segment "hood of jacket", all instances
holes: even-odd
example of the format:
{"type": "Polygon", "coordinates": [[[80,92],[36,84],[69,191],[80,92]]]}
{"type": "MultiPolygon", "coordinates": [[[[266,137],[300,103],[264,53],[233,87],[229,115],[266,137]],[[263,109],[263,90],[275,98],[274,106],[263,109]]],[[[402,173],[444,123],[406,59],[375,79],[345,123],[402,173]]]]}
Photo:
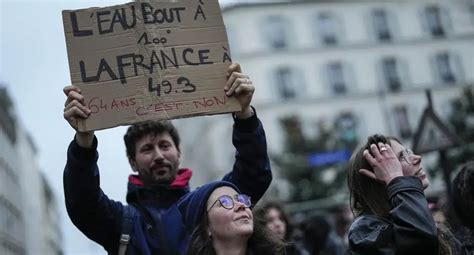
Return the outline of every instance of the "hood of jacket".
{"type": "Polygon", "coordinates": [[[145,205],[150,203],[158,206],[158,208],[167,208],[178,201],[183,196],[189,192],[189,181],[192,176],[192,170],[188,168],[183,168],[178,170],[175,180],[170,185],[160,184],[161,185],[145,186],[137,175],[130,175],[128,179],[128,189],[126,198],[127,204],[136,204],[145,205]]]}

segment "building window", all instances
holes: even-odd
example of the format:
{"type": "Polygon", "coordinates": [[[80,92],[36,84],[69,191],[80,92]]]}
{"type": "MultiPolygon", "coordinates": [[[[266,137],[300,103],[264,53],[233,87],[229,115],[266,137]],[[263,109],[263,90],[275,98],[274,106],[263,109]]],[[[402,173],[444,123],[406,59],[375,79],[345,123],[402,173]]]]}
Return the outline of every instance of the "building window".
{"type": "Polygon", "coordinates": [[[0,210],[1,214],[0,223],[0,229],[8,230],[12,230],[13,231],[9,234],[17,235],[18,231],[18,224],[20,220],[20,212],[15,208],[13,206],[9,201],[5,200],[0,197],[0,210]]]}
{"type": "Polygon", "coordinates": [[[349,112],[344,112],[339,115],[335,120],[335,126],[339,137],[344,141],[350,143],[356,143],[357,141],[357,120],[353,113],[349,112]]]}
{"type": "Polygon", "coordinates": [[[410,138],[412,134],[412,130],[409,121],[407,108],[404,104],[400,106],[396,106],[394,109],[394,115],[396,124],[398,128],[400,137],[404,138],[402,139],[410,138]]]}
{"type": "Polygon", "coordinates": [[[319,31],[319,33],[322,43],[326,45],[335,45],[338,43],[337,34],[338,29],[337,24],[337,22],[333,14],[327,13],[323,13],[318,16],[317,20],[319,31]]]}
{"type": "Polygon", "coordinates": [[[471,4],[469,8],[470,19],[472,24],[474,25],[474,4],[471,4]]]}
{"type": "Polygon", "coordinates": [[[456,79],[453,68],[453,61],[451,56],[447,53],[442,53],[435,56],[436,71],[440,80],[444,83],[455,83],[456,79]]]}
{"type": "Polygon", "coordinates": [[[281,67],[275,70],[275,78],[279,97],[283,99],[288,99],[295,98],[298,94],[297,90],[295,74],[293,70],[288,67],[281,67]]]}
{"type": "Polygon", "coordinates": [[[346,80],[345,77],[342,63],[338,62],[332,62],[334,63],[329,63],[327,66],[327,76],[328,82],[332,92],[335,94],[344,94],[347,92],[347,88],[345,80],[346,80]]]}
{"type": "Polygon", "coordinates": [[[390,91],[393,92],[398,92],[401,88],[401,82],[398,70],[398,67],[396,59],[392,57],[388,57],[390,58],[384,58],[382,61],[383,74],[385,83],[390,91]]]}
{"type": "Polygon", "coordinates": [[[377,9],[372,12],[372,17],[373,25],[376,35],[377,39],[380,41],[387,41],[391,40],[391,35],[386,11],[382,9],[377,9]]]}
{"type": "Polygon", "coordinates": [[[267,42],[269,47],[273,49],[282,49],[288,47],[288,36],[286,27],[288,22],[282,17],[278,16],[271,16],[266,19],[264,29],[265,39],[267,42]]]}
{"type": "Polygon", "coordinates": [[[429,30],[432,36],[436,37],[440,37],[445,35],[445,31],[444,31],[440,8],[437,6],[430,6],[425,8],[425,10],[428,27],[429,30]]]}

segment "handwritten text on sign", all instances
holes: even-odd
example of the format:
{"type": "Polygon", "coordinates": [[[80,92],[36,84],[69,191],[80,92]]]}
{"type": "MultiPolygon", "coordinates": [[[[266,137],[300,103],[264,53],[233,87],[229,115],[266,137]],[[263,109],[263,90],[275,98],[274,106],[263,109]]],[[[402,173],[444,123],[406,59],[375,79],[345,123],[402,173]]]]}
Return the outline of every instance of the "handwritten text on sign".
{"type": "Polygon", "coordinates": [[[80,130],[94,130],[132,123],[149,119],[165,119],[210,114],[215,114],[241,110],[236,100],[225,96],[223,89],[226,80],[225,73],[231,61],[226,32],[217,0],[184,0],[172,2],[136,2],[103,8],[93,8],[71,11],[63,11],[63,16],[72,84],[80,87],[85,98],[85,102],[92,112],[92,116],[78,125],[80,130]]]}

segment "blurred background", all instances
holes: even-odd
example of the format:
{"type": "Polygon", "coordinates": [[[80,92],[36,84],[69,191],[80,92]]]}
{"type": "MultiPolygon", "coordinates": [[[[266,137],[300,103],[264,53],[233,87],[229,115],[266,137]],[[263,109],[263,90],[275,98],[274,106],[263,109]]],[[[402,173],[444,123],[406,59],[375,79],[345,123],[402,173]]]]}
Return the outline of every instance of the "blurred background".
{"type": "MultiPolygon", "coordinates": [[[[273,183],[263,200],[280,200],[296,222],[315,215],[324,215],[334,224],[347,213],[348,197],[345,176],[346,164],[353,150],[371,134],[382,133],[400,137],[406,147],[411,147],[424,110],[428,103],[425,94],[427,88],[431,91],[434,110],[440,118],[462,141],[458,146],[446,150],[446,161],[440,162],[437,152],[424,154],[424,168],[428,170],[432,184],[426,193],[434,202],[445,194],[441,165],[454,172],[458,165],[474,157],[474,0],[356,0],[244,1],[220,0],[233,58],[251,78],[256,88],[253,103],[265,127],[274,176],[273,183]]],[[[71,84],[61,14],[61,10],[120,4],[128,1],[0,1],[0,254],[107,254],[101,247],[90,241],[75,228],[65,212],[62,176],[67,147],[75,133],[62,117],[65,98],[61,88],[71,84]]],[[[231,167],[234,160],[234,149],[231,144],[232,118],[226,115],[175,120],[182,137],[182,166],[193,168],[192,188],[222,177],[231,167]]],[[[98,132],[101,176],[101,187],[110,198],[125,202],[127,176],[131,173],[126,157],[123,141],[125,126],[98,132]]]]}

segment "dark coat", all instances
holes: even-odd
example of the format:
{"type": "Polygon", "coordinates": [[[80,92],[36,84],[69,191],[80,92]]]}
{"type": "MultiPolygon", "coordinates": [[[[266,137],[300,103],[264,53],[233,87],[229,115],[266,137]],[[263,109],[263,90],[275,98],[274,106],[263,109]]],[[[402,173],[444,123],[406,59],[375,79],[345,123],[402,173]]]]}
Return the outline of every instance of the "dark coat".
{"type": "MultiPolygon", "coordinates": [[[[189,192],[188,182],[191,176],[189,169],[180,169],[174,183],[168,186],[145,187],[135,175],[129,178],[127,201],[129,205],[124,205],[108,198],[99,187],[99,170],[97,164],[98,157],[97,146],[97,139],[94,139],[93,149],[86,149],[79,147],[75,141],[71,142],[68,151],[68,158],[64,173],[64,186],[66,207],[69,217],[78,229],[84,233],[87,237],[101,245],[111,254],[117,254],[122,230],[123,215],[126,209],[133,212],[133,223],[130,243],[127,248],[127,254],[155,255],[164,254],[183,254],[187,247],[189,236],[186,232],[176,202],[183,196],[189,192]]],[[[237,150],[235,163],[231,172],[222,179],[236,185],[242,192],[251,196],[255,203],[260,199],[269,186],[272,178],[267,151],[265,135],[262,124],[255,116],[245,120],[235,120],[233,135],[233,143],[237,150]]]]}
{"type": "Polygon", "coordinates": [[[371,214],[364,213],[355,219],[350,228],[349,233],[349,246],[351,254],[364,255],[407,255],[411,254],[422,255],[438,255],[438,247],[437,228],[428,206],[423,190],[420,179],[413,176],[396,177],[387,187],[387,191],[389,196],[392,209],[388,218],[381,217],[371,214]]]}

